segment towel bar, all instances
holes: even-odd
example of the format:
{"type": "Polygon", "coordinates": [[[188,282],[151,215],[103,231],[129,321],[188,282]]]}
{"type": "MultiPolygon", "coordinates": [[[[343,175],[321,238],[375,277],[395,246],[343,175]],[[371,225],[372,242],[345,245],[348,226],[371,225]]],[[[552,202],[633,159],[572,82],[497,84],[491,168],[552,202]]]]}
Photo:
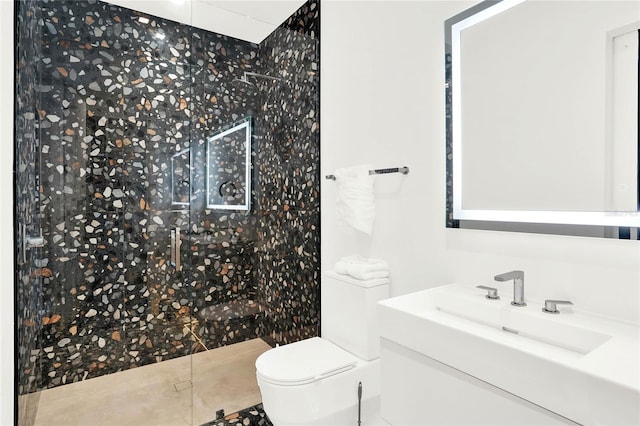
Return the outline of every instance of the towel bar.
{"type": "MultiPolygon", "coordinates": [[[[405,175],[409,173],[409,168],[405,166],[404,167],[394,168],[379,169],[369,170],[369,175],[387,174],[394,173],[400,173],[405,174],[405,175]]],[[[326,175],[326,179],[335,180],[336,180],[336,176],[334,175],[326,175]]]]}

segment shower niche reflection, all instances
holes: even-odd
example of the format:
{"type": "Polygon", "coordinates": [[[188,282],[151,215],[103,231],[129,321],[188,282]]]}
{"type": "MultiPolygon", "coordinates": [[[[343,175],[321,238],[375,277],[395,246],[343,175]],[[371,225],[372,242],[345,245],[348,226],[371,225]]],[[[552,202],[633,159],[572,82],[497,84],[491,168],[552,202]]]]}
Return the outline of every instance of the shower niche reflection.
{"type": "Polygon", "coordinates": [[[251,178],[251,117],[248,117],[234,124],[227,128],[208,138],[206,149],[206,182],[207,208],[212,209],[241,210],[250,210],[251,178]]]}
{"type": "Polygon", "coordinates": [[[190,204],[191,193],[190,188],[191,178],[190,149],[186,149],[174,154],[171,158],[171,197],[172,195],[171,201],[173,209],[187,209],[190,204]]]}

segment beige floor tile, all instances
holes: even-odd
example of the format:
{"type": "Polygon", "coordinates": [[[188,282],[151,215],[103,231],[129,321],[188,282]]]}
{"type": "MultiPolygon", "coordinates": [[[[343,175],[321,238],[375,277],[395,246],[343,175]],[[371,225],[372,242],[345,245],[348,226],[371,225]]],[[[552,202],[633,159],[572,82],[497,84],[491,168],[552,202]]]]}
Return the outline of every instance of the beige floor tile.
{"type": "Polygon", "coordinates": [[[261,402],[261,398],[255,375],[255,359],[271,347],[259,338],[249,341],[218,349],[221,352],[214,357],[207,356],[207,352],[195,354],[192,358],[194,401],[194,424],[201,424],[212,419],[217,410],[224,409],[225,413],[229,414],[261,402]]]}

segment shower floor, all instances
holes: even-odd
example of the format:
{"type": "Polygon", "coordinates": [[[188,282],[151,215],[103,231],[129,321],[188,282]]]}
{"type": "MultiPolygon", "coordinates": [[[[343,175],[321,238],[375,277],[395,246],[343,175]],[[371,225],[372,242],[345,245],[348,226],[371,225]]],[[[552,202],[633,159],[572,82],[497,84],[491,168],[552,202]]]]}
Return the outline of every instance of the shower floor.
{"type": "Polygon", "coordinates": [[[224,347],[104,376],[39,392],[39,403],[34,425],[39,426],[88,425],[103,426],[126,425],[138,426],[145,425],[161,426],[199,425],[215,419],[217,410],[223,409],[226,415],[262,402],[255,376],[255,359],[271,347],[259,338],[224,347]]]}

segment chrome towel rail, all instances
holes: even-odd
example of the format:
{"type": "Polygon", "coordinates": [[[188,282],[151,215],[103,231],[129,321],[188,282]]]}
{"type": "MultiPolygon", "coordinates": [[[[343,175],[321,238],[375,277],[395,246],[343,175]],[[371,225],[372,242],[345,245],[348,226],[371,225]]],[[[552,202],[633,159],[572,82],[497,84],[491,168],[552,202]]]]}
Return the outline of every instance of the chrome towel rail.
{"type": "MultiPolygon", "coordinates": [[[[402,167],[392,168],[379,169],[369,170],[369,175],[387,174],[394,173],[408,174],[409,172],[409,168],[405,166],[402,167]]],[[[336,180],[336,176],[331,174],[332,175],[326,175],[325,179],[336,180]]]]}

